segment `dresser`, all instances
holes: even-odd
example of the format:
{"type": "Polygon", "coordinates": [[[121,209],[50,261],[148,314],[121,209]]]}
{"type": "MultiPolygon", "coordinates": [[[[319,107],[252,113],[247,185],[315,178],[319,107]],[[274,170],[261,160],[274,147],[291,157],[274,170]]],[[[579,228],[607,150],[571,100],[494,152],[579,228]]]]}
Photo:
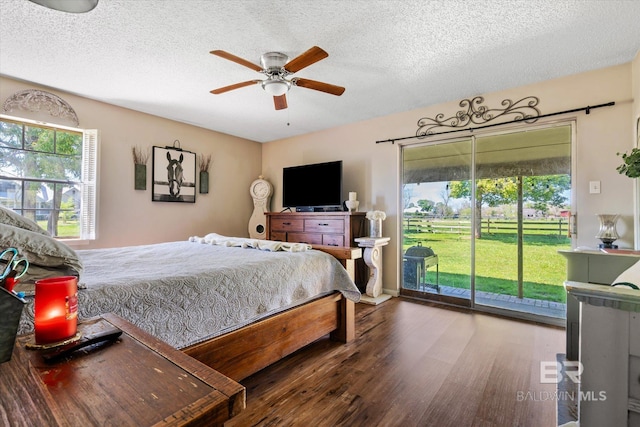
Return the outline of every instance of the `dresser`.
{"type": "MultiPolygon", "coordinates": [[[[313,245],[321,245],[343,247],[357,247],[356,238],[364,237],[368,230],[365,212],[266,212],[266,234],[268,239],[277,241],[305,243],[313,245]]],[[[355,267],[355,282],[359,289],[364,292],[368,278],[367,268],[363,259],[357,259],[355,267]]]]}
{"type": "Polygon", "coordinates": [[[574,398],[579,401],[579,422],[581,427],[619,426],[640,427],[640,291],[576,282],[566,282],[565,287],[570,295],[579,301],[581,322],[580,337],[580,369],[579,393],[574,398]]]}

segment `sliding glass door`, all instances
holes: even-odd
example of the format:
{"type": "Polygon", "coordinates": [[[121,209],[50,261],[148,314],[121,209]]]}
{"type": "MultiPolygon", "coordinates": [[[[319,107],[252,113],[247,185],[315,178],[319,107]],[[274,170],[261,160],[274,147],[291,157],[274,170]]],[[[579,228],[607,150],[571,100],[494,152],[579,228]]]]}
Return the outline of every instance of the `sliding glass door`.
{"type": "Polygon", "coordinates": [[[402,146],[403,212],[403,254],[401,294],[467,306],[482,306],[488,309],[516,311],[544,317],[561,318],[565,317],[564,260],[556,253],[560,249],[569,249],[568,222],[571,209],[571,145],[573,132],[571,123],[475,136],[467,138],[402,146]]]}
{"type": "Polygon", "coordinates": [[[410,296],[427,296],[431,299],[466,306],[471,305],[474,274],[472,261],[474,240],[469,235],[472,219],[472,210],[469,200],[451,198],[453,182],[471,182],[473,171],[473,141],[469,137],[438,144],[424,144],[403,148],[403,256],[402,267],[403,273],[402,294],[410,296]]]}

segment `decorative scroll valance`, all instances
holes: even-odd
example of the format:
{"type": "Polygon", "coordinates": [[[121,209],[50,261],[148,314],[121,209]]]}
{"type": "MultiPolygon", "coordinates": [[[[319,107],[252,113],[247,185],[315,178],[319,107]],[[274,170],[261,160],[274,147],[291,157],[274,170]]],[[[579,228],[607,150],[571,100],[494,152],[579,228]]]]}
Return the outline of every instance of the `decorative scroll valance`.
{"type": "Polygon", "coordinates": [[[442,113],[437,114],[434,118],[422,118],[418,120],[418,129],[415,135],[376,141],[376,144],[389,142],[393,143],[410,139],[421,139],[431,136],[466,131],[473,132],[474,130],[503,125],[522,122],[529,123],[535,123],[538,119],[581,111],[590,114],[591,110],[603,107],[614,106],[616,102],[611,102],[545,114],[541,114],[537,107],[540,99],[531,95],[514,102],[506,98],[501,103],[503,108],[488,109],[488,107],[479,105],[485,101],[481,95],[470,100],[466,99],[460,101],[459,105],[464,108],[448,118],[442,113]],[[489,123],[499,118],[511,118],[511,120],[497,120],[493,123],[489,123]]]}
{"type": "Polygon", "coordinates": [[[430,135],[437,131],[445,129],[465,128],[471,125],[483,125],[497,119],[509,117],[513,120],[524,121],[528,123],[534,123],[541,114],[537,107],[539,100],[537,97],[531,96],[526,97],[514,102],[509,99],[505,99],[501,102],[502,108],[490,108],[481,104],[485,101],[482,96],[477,96],[470,100],[466,99],[460,101],[459,106],[467,110],[460,110],[450,117],[445,118],[445,114],[441,113],[437,114],[433,119],[427,117],[419,119],[418,124],[419,127],[416,133],[417,138],[430,135]]]}
{"type": "Polygon", "coordinates": [[[3,104],[3,111],[8,113],[18,109],[33,112],[39,112],[41,108],[45,108],[51,116],[58,117],[70,120],[75,126],[79,126],[79,120],[73,108],[65,101],[57,95],[41,90],[30,89],[17,92],[10,96],[3,104]]]}

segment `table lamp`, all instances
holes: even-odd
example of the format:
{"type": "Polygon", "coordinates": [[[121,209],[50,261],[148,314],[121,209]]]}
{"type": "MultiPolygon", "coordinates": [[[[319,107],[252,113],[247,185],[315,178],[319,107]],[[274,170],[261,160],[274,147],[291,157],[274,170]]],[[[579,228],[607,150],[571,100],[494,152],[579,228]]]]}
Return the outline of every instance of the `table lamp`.
{"type": "Polygon", "coordinates": [[[35,301],[34,305],[35,329],[35,344],[40,345],[48,345],[66,341],[75,336],[77,331],[77,313],[78,309],[77,288],[77,278],[73,276],[64,276],[39,280],[35,281],[35,301]]]}
{"type": "Polygon", "coordinates": [[[600,222],[600,227],[596,237],[603,242],[597,246],[600,248],[609,249],[616,249],[619,247],[612,243],[619,238],[616,228],[616,223],[619,217],[619,214],[598,214],[597,216],[600,222]]]}

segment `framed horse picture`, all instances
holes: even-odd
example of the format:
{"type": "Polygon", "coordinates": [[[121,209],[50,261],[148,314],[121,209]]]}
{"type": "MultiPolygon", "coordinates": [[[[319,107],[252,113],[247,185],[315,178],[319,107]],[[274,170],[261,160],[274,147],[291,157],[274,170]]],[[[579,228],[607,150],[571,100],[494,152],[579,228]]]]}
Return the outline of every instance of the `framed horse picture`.
{"type": "Polygon", "coordinates": [[[152,201],[180,202],[195,203],[196,187],[196,154],[179,148],[153,146],[152,167],[152,201]]]}

